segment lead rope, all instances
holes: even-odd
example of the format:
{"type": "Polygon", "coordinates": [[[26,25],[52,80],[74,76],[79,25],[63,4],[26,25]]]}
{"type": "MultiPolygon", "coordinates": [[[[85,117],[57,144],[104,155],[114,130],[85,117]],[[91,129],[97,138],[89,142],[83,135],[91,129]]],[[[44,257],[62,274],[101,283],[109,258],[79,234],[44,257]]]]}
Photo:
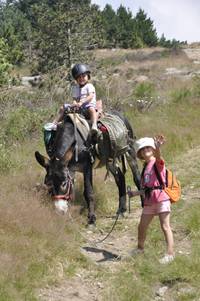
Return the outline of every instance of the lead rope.
{"type": "Polygon", "coordinates": [[[96,244],[102,243],[104,241],[110,236],[114,229],[117,223],[120,213],[117,213],[116,217],[111,229],[103,239],[95,241],[93,242],[96,244]]]}
{"type": "MultiPolygon", "coordinates": [[[[106,235],[103,239],[97,240],[90,240],[86,237],[79,231],[80,236],[82,236],[85,240],[92,245],[95,245],[101,243],[107,239],[113,231],[117,223],[120,213],[117,213],[116,217],[111,229],[106,235]]],[[[75,220],[72,216],[70,212],[68,212],[69,217],[72,221],[73,223],[75,220]]]]}

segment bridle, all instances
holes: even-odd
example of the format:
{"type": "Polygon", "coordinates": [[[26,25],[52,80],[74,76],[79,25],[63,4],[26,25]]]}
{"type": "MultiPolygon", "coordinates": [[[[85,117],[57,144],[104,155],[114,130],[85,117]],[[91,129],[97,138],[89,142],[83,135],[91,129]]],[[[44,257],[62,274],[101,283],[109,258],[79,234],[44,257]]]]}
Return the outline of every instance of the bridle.
{"type": "Polygon", "coordinates": [[[56,195],[52,196],[52,200],[54,201],[59,200],[63,199],[61,200],[72,201],[73,199],[73,180],[68,170],[67,177],[67,186],[66,193],[61,195],[56,195]]]}

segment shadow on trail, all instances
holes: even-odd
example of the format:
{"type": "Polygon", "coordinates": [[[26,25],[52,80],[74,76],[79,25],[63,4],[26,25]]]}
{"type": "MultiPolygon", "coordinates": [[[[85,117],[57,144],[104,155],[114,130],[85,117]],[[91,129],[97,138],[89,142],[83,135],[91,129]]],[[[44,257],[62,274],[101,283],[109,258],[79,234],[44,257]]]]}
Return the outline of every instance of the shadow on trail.
{"type": "Polygon", "coordinates": [[[104,249],[101,249],[93,247],[82,247],[82,250],[83,248],[86,252],[97,253],[101,253],[103,257],[102,259],[95,261],[99,263],[107,261],[120,261],[121,259],[122,258],[118,255],[108,251],[104,249]]]}

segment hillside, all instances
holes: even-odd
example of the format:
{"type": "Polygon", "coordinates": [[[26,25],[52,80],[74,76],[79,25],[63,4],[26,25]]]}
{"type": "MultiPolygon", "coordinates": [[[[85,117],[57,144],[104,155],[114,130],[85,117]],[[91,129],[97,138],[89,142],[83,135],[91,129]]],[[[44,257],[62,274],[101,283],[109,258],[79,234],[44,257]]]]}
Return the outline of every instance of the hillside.
{"type": "MultiPolygon", "coordinates": [[[[1,172],[0,211],[0,244],[1,248],[0,279],[0,301],[26,300],[30,301],[103,300],[129,301],[162,300],[200,300],[199,283],[199,237],[200,225],[198,216],[199,204],[199,177],[198,160],[200,153],[199,117],[200,77],[200,48],[168,50],[161,48],[149,48],[151,49],[131,50],[115,49],[94,51],[91,64],[93,81],[97,89],[98,98],[103,100],[105,108],[116,108],[124,112],[131,122],[138,137],[163,133],[168,141],[162,151],[168,165],[175,171],[182,183],[183,193],[180,203],[173,206],[172,225],[175,238],[176,258],[172,264],[164,267],[159,265],[158,260],[164,251],[164,242],[156,220],[149,231],[146,254],[126,261],[114,260],[118,255],[124,255],[135,245],[138,219],[141,211],[139,201],[132,201],[131,214],[119,222],[110,237],[103,244],[95,245],[91,242],[104,236],[111,228],[117,205],[117,191],[112,179],[104,183],[105,169],[95,171],[95,195],[97,199],[97,228],[93,231],[85,227],[87,213],[82,196],[82,178],[78,174],[76,184],[76,201],[67,216],[57,216],[42,185],[44,172],[35,162],[34,151],[39,150],[45,154],[41,126],[52,119],[63,100],[69,99],[68,88],[62,70],[43,75],[41,85],[32,87],[20,85],[1,90],[0,103],[1,128],[0,133],[0,168],[1,172]]],[[[22,70],[13,70],[20,75],[29,75],[27,66],[22,70]]],[[[134,186],[129,171],[127,177],[127,184],[134,186]]]]}

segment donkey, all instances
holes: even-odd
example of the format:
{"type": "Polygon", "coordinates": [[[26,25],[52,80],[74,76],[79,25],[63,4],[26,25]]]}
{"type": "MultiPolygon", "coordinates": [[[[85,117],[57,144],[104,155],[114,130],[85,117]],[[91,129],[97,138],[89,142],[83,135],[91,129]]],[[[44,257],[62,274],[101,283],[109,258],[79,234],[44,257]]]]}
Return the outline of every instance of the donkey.
{"type": "Polygon", "coordinates": [[[71,199],[73,192],[73,182],[76,171],[82,172],[84,180],[84,197],[86,201],[88,210],[88,224],[95,224],[96,219],[95,210],[95,201],[93,189],[93,169],[95,164],[99,167],[106,165],[107,169],[114,177],[119,193],[119,203],[117,213],[122,215],[127,210],[126,203],[125,161],[127,161],[131,169],[134,181],[138,189],[140,189],[140,175],[137,163],[135,151],[133,145],[136,138],[134,134],[131,126],[127,119],[119,114],[118,112],[115,112],[110,115],[116,117],[118,121],[120,120],[126,130],[126,137],[122,137],[126,140],[126,147],[122,152],[117,154],[112,151],[111,144],[108,133],[101,133],[101,134],[91,138],[90,131],[89,132],[88,138],[84,138],[80,131],[77,130],[76,125],[69,116],[66,115],[64,122],[61,126],[56,129],[53,145],[49,154],[49,158],[43,156],[37,150],[35,153],[36,160],[46,170],[46,174],[44,183],[47,185],[48,189],[52,196],[56,207],[63,212],[67,211],[68,203],[71,199]],[[95,163],[96,159],[98,159],[98,164],[95,163]],[[122,164],[119,164],[121,160],[122,164]]]}

